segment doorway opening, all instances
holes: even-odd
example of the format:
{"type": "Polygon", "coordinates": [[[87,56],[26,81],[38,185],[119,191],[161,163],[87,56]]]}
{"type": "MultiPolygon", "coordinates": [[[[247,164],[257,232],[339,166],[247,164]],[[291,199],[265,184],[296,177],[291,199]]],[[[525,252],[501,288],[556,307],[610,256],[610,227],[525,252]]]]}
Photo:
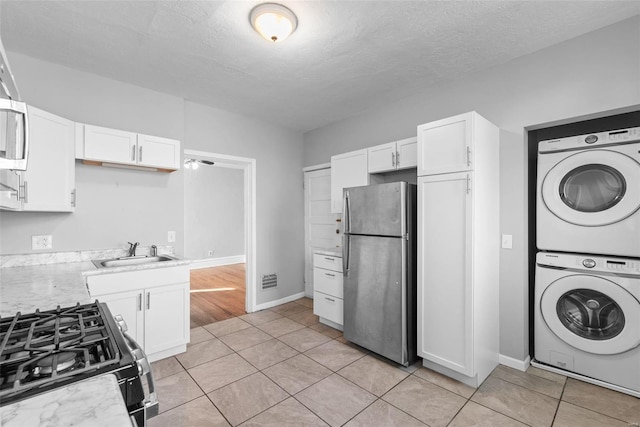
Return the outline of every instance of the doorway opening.
{"type": "Polygon", "coordinates": [[[190,164],[185,169],[185,203],[185,255],[193,261],[191,275],[191,326],[195,327],[243,314],[255,311],[256,289],[256,183],[255,174],[256,160],[201,151],[185,150],[185,162],[190,164]],[[211,168],[208,172],[196,174],[205,170],[211,168]],[[195,163],[197,170],[192,169],[195,163]],[[221,188],[226,185],[230,188],[221,188]]]}

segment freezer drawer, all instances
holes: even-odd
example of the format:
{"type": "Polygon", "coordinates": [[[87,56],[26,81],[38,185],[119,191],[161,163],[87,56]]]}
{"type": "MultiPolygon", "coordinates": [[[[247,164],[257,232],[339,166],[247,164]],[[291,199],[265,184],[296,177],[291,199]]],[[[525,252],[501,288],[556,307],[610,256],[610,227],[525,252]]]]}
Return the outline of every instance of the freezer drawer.
{"type": "Polygon", "coordinates": [[[314,299],[313,310],[314,314],[343,326],[343,299],[332,296],[316,291],[314,291],[314,299]]]}
{"type": "Polygon", "coordinates": [[[343,298],[343,276],[341,272],[332,271],[319,268],[314,268],[313,276],[314,280],[314,290],[323,293],[341,298],[343,298]]]}
{"type": "Polygon", "coordinates": [[[317,267],[342,273],[342,257],[338,257],[319,254],[314,254],[313,259],[313,263],[314,267],[317,267]]]}

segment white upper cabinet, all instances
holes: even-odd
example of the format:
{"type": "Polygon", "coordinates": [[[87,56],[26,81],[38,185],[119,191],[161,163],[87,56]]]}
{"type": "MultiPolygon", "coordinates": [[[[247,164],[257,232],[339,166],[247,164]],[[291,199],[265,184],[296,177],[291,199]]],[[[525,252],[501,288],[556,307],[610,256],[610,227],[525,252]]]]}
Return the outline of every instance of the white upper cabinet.
{"type": "Polygon", "coordinates": [[[468,171],[473,169],[472,159],[473,153],[473,123],[476,112],[471,112],[418,126],[417,130],[418,136],[418,145],[417,149],[418,159],[418,176],[446,173],[468,171]]]}
{"type": "Polygon", "coordinates": [[[396,155],[396,143],[392,142],[368,148],[368,173],[375,173],[396,170],[396,163],[395,159],[396,155]]]}
{"type": "Polygon", "coordinates": [[[106,162],[135,165],[137,157],[136,149],[137,141],[137,134],[129,132],[89,125],[84,125],[84,159],[106,162]]]}
{"type": "Polygon", "coordinates": [[[331,157],[331,213],[342,213],[342,203],[343,189],[351,187],[369,185],[368,160],[367,148],[356,151],[342,154],[331,157]]]}
{"type": "Polygon", "coordinates": [[[379,145],[374,147],[368,148],[368,173],[377,173],[411,168],[417,166],[417,138],[414,137],[402,140],[379,145]]]}
{"type": "Polygon", "coordinates": [[[138,148],[138,156],[137,160],[139,165],[151,166],[160,168],[173,169],[180,169],[180,145],[179,141],[158,137],[138,134],[137,142],[138,148]]]}
{"type": "Polygon", "coordinates": [[[396,142],[397,147],[396,154],[396,168],[398,170],[416,167],[418,162],[417,149],[417,137],[410,138],[404,139],[396,142]]]}
{"type": "Polygon", "coordinates": [[[171,171],[180,169],[180,141],[159,137],[89,125],[78,125],[76,146],[77,158],[84,159],[86,163],[93,163],[98,164],[105,163],[153,168],[165,171],[171,171]]]}
{"type": "Polygon", "coordinates": [[[74,123],[66,119],[28,105],[29,127],[29,148],[28,167],[27,171],[17,173],[13,176],[19,181],[19,189],[14,193],[18,200],[12,205],[2,203],[3,207],[15,210],[28,211],[71,212],[75,210],[75,147],[74,142],[75,136],[74,123]]]}

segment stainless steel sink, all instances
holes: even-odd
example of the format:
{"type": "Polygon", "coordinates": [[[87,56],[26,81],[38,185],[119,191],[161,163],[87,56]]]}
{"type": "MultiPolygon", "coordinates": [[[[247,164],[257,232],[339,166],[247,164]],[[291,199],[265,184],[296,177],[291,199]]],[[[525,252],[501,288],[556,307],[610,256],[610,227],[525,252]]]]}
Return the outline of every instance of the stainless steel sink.
{"type": "Polygon", "coordinates": [[[160,255],[158,256],[140,256],[124,257],[112,259],[102,260],[92,260],[93,264],[98,268],[118,267],[163,262],[170,261],[174,261],[178,259],[167,255],[160,255]]]}

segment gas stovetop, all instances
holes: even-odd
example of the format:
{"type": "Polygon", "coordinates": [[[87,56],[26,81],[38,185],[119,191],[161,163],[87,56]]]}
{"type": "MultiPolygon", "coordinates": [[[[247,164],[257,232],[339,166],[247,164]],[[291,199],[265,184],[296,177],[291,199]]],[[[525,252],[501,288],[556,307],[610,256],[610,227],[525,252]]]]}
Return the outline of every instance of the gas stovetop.
{"type": "Polygon", "coordinates": [[[96,302],[77,306],[27,314],[17,313],[14,317],[0,318],[0,404],[4,405],[31,395],[96,375],[119,369],[131,361],[121,360],[122,336],[114,334],[115,322],[106,308],[96,302]]]}

